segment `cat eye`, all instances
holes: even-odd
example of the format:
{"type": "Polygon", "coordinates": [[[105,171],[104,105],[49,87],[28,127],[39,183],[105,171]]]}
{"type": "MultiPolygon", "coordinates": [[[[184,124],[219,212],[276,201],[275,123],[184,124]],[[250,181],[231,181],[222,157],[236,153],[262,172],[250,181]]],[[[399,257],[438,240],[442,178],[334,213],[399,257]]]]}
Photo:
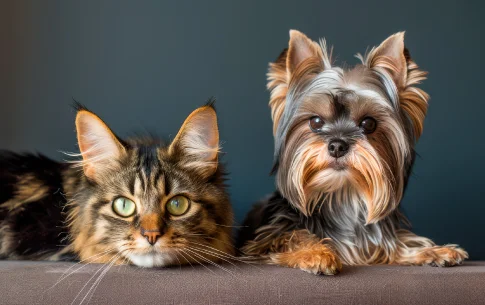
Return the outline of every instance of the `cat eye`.
{"type": "Polygon", "coordinates": [[[371,117],[365,117],[360,124],[360,127],[363,129],[364,133],[368,134],[372,133],[376,130],[377,126],[377,123],[375,119],[371,117]]]}
{"type": "Polygon", "coordinates": [[[324,124],[324,122],[322,118],[318,116],[313,116],[310,120],[309,124],[312,131],[315,132],[320,132],[324,124]]]}
{"type": "Polygon", "coordinates": [[[186,213],[190,207],[190,203],[189,199],[184,196],[179,195],[174,197],[167,202],[166,208],[168,212],[172,215],[176,216],[180,216],[186,213]]]}
{"type": "Polygon", "coordinates": [[[123,197],[118,197],[113,201],[112,206],[113,211],[118,215],[122,217],[129,217],[135,214],[136,208],[136,207],[135,203],[131,200],[127,198],[123,197]]]}

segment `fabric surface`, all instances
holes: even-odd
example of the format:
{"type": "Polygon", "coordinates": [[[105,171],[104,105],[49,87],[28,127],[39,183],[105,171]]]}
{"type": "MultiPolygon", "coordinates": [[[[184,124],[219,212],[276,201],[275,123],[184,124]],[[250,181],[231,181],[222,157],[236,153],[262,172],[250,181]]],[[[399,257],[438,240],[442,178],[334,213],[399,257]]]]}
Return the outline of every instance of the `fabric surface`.
{"type": "Polygon", "coordinates": [[[344,267],[344,271],[336,276],[316,276],[297,270],[272,266],[234,265],[224,265],[225,271],[213,266],[193,266],[158,269],[142,269],[130,266],[112,267],[104,273],[105,265],[94,264],[86,265],[71,263],[0,261],[0,285],[1,289],[0,304],[394,304],[485,304],[485,262],[467,262],[461,266],[449,268],[427,267],[380,266],[364,267],[344,267]],[[104,275],[101,281],[95,281],[104,275]]]}

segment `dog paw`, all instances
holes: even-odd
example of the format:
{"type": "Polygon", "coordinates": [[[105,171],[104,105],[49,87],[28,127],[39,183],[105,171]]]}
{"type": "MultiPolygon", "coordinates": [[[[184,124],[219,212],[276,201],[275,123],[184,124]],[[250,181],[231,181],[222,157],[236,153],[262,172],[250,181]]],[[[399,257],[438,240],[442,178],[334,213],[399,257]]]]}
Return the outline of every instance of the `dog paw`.
{"type": "Polygon", "coordinates": [[[298,268],[302,270],[313,274],[334,275],[339,273],[342,268],[342,264],[340,260],[333,251],[324,245],[315,245],[310,248],[299,249],[294,251],[279,253],[275,253],[270,255],[272,262],[278,265],[294,268],[298,268]]]}
{"type": "Polygon", "coordinates": [[[424,250],[419,254],[422,258],[422,264],[440,267],[449,267],[462,264],[464,260],[468,258],[468,254],[464,249],[460,248],[455,245],[448,245],[444,246],[437,246],[429,248],[424,250]]]}

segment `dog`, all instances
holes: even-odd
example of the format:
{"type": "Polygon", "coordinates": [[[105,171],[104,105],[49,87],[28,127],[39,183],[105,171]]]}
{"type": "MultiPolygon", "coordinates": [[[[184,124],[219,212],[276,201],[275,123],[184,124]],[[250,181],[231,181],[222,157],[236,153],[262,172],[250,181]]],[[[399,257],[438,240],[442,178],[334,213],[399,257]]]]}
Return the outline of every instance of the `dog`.
{"type": "Polygon", "coordinates": [[[299,31],[290,30],[289,46],[269,68],[267,88],[271,91],[270,106],[272,114],[275,145],[273,174],[275,174],[277,190],[270,198],[255,206],[248,216],[240,233],[239,244],[244,255],[260,258],[268,263],[300,269],[315,274],[333,275],[338,273],[343,265],[360,265],[383,264],[451,266],[461,264],[468,256],[467,252],[453,244],[438,246],[430,239],[416,235],[408,230],[409,224],[399,207],[415,158],[415,144],[422,132],[429,99],[428,94],[416,86],[426,79],[427,73],[419,69],[404,44],[404,32],[394,34],[364,56],[356,54],[362,63],[347,69],[332,66],[331,54],[324,39],[317,43],[299,31]]]}

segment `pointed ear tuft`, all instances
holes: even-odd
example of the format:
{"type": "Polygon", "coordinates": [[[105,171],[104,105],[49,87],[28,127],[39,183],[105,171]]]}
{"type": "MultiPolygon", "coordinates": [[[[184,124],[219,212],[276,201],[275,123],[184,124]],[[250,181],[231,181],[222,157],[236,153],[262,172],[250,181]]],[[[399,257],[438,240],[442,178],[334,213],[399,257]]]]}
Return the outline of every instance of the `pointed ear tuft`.
{"type": "Polygon", "coordinates": [[[296,30],[289,30],[290,37],[288,50],[287,61],[287,68],[289,73],[291,73],[295,70],[297,66],[305,60],[311,57],[316,57],[320,56],[321,50],[318,44],[310,39],[304,34],[296,30]]]}
{"type": "Polygon", "coordinates": [[[406,52],[404,44],[404,32],[399,32],[390,36],[369,54],[371,68],[378,67],[386,69],[391,75],[398,89],[399,90],[405,87],[407,76],[407,63],[406,52]]]}
{"type": "Polygon", "coordinates": [[[206,103],[205,106],[212,108],[215,110],[216,108],[215,106],[216,102],[216,98],[213,96],[209,98],[206,103]]]}
{"type": "Polygon", "coordinates": [[[209,176],[214,173],[217,168],[218,163],[219,143],[219,134],[217,122],[217,116],[212,103],[194,110],[187,118],[170,146],[169,151],[171,154],[180,153],[188,159],[184,165],[199,169],[205,175],[209,176]]]}
{"type": "Polygon", "coordinates": [[[101,172],[110,167],[112,167],[114,162],[120,158],[125,151],[124,147],[105,123],[97,116],[93,113],[88,111],[84,108],[77,112],[76,121],[76,126],[78,143],[83,160],[83,169],[85,174],[88,178],[95,179],[101,172]]]}
{"type": "Polygon", "coordinates": [[[71,99],[73,100],[72,107],[78,112],[84,110],[89,112],[89,111],[86,106],[81,103],[73,98],[71,99]]]}

